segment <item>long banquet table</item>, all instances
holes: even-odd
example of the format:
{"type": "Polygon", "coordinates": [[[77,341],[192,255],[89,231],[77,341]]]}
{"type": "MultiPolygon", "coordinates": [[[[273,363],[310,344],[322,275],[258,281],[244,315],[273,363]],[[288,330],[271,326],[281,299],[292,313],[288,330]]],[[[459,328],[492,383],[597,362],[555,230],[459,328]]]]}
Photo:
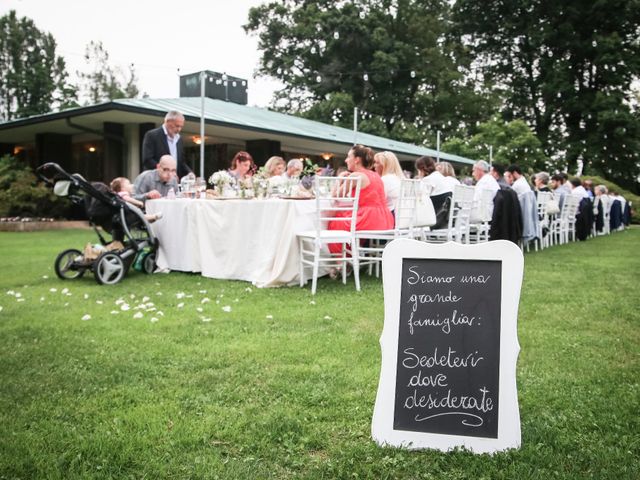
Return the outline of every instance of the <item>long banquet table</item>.
{"type": "Polygon", "coordinates": [[[205,277],[248,281],[259,287],[265,287],[294,284],[299,281],[298,269],[299,251],[295,233],[314,228],[315,200],[257,199],[158,199],[147,202],[146,209],[148,213],[162,212],[163,218],[153,223],[152,228],[160,243],[156,261],[159,269],[201,273],[205,277]]]}

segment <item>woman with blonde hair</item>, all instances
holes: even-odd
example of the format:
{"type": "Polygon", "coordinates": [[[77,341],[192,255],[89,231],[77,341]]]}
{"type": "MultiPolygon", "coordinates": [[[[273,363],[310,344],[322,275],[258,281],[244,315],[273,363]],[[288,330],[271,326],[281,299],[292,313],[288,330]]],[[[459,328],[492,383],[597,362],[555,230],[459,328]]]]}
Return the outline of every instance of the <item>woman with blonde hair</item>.
{"type": "Polygon", "coordinates": [[[265,164],[265,170],[269,177],[279,176],[283,174],[286,168],[286,164],[283,158],[279,156],[273,156],[269,158],[265,164]]]}
{"type": "Polygon", "coordinates": [[[388,209],[393,212],[400,193],[401,184],[401,180],[405,178],[397,156],[393,153],[389,151],[385,151],[374,154],[374,169],[380,176],[383,182],[387,205],[388,209]]]}
{"type": "Polygon", "coordinates": [[[460,181],[456,178],[454,169],[452,165],[448,162],[444,161],[439,161],[441,162],[436,163],[436,170],[440,172],[445,178],[443,179],[451,186],[452,190],[455,185],[460,184],[460,181]]]}

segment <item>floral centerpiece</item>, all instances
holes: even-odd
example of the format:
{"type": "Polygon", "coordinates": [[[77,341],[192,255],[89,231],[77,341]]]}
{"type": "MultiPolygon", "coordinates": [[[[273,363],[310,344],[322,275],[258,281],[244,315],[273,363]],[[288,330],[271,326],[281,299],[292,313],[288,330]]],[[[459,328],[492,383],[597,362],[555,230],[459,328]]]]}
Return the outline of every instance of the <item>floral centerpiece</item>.
{"type": "Polygon", "coordinates": [[[268,173],[263,165],[257,171],[253,176],[253,187],[256,198],[262,198],[266,197],[268,193],[269,183],[268,173]]]}
{"type": "Polygon", "coordinates": [[[225,170],[221,170],[214,173],[210,176],[208,180],[211,185],[213,185],[218,195],[223,195],[224,191],[227,186],[231,187],[235,185],[236,181],[234,177],[225,170]]]}

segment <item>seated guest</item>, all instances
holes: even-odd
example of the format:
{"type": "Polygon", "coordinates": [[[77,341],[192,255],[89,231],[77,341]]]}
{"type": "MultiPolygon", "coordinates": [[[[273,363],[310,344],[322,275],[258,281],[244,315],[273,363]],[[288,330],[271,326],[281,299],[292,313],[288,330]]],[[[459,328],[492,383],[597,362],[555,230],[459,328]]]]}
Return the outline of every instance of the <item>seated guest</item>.
{"type": "Polygon", "coordinates": [[[244,180],[251,177],[253,173],[254,162],[252,156],[248,152],[244,151],[240,151],[233,157],[229,174],[239,181],[244,180]]]}
{"type": "Polygon", "coordinates": [[[418,178],[422,179],[421,184],[424,194],[429,195],[436,213],[440,211],[448,198],[452,196],[453,187],[448,183],[440,172],[436,170],[436,163],[433,158],[426,156],[416,159],[415,166],[418,173],[418,178]]]}
{"type": "Polygon", "coordinates": [[[536,192],[552,192],[548,186],[549,180],[550,178],[548,172],[539,172],[533,176],[533,180],[536,192]]]}
{"type": "Polygon", "coordinates": [[[481,160],[476,162],[472,168],[472,176],[476,181],[474,195],[474,208],[471,215],[472,222],[477,222],[492,218],[493,206],[496,194],[500,190],[512,190],[507,186],[501,188],[498,184],[496,179],[489,173],[490,167],[486,161],[481,160]],[[491,192],[489,198],[482,192],[485,190],[491,192]]]}
{"type": "Polygon", "coordinates": [[[526,179],[522,173],[521,169],[517,164],[513,164],[506,168],[513,180],[511,187],[515,192],[519,195],[532,191],[532,190],[526,179]]]}
{"type": "Polygon", "coordinates": [[[553,175],[552,174],[550,183],[554,193],[556,199],[558,200],[560,207],[562,207],[564,200],[565,195],[571,194],[571,190],[569,186],[565,182],[564,175],[557,173],[553,175]]]}
{"type": "MultiPolygon", "coordinates": [[[[357,213],[356,230],[385,230],[394,228],[393,217],[387,206],[383,183],[379,175],[371,170],[374,162],[374,154],[370,148],[360,145],[355,145],[349,151],[345,161],[348,171],[343,173],[339,176],[360,177],[361,181],[360,195],[357,213]]],[[[332,220],[328,226],[328,230],[348,230],[350,226],[350,220],[332,220]]],[[[336,254],[341,252],[341,244],[329,244],[330,252],[336,254]]],[[[351,217],[351,211],[344,211],[344,217],[351,217]]]]}
{"type": "Polygon", "coordinates": [[[582,181],[579,178],[575,177],[570,179],[569,183],[571,190],[571,194],[580,196],[582,198],[589,197],[589,196],[586,190],[582,185],[582,181]]]}
{"type": "Polygon", "coordinates": [[[593,212],[595,219],[596,234],[602,234],[607,232],[605,221],[609,218],[610,202],[608,195],[608,188],[604,185],[599,185],[595,187],[595,196],[593,202],[593,212]]]}
{"type": "Polygon", "coordinates": [[[510,188],[511,185],[512,184],[505,179],[505,172],[506,168],[503,164],[497,163],[492,163],[490,170],[490,174],[496,181],[501,188],[510,188]]]}
{"type": "Polygon", "coordinates": [[[583,182],[583,186],[587,192],[587,193],[592,200],[595,196],[595,191],[593,183],[593,181],[589,179],[585,179],[583,182]]]}
{"type": "Polygon", "coordinates": [[[155,169],[145,171],[139,174],[134,183],[135,198],[139,200],[154,199],[166,196],[172,188],[174,192],[178,192],[178,185],[176,177],[176,160],[170,155],[163,155],[160,159],[155,169]]]}
{"type": "Polygon", "coordinates": [[[472,169],[472,174],[477,183],[475,185],[476,189],[474,199],[479,200],[481,196],[480,190],[484,189],[492,191],[494,195],[500,188],[500,187],[494,177],[489,174],[489,166],[486,161],[480,160],[475,163],[472,169]]]}
{"type": "Polygon", "coordinates": [[[386,197],[387,205],[390,211],[394,211],[400,192],[401,186],[401,182],[405,177],[396,155],[390,151],[385,151],[374,154],[374,164],[376,173],[381,177],[384,187],[386,197]]]}
{"type": "Polygon", "coordinates": [[[444,161],[441,161],[436,164],[436,169],[444,176],[444,180],[448,183],[452,191],[455,185],[460,184],[460,181],[456,178],[454,169],[452,165],[448,162],[444,161]]]}
{"type": "Polygon", "coordinates": [[[287,163],[287,167],[285,172],[282,176],[287,179],[299,178],[302,172],[303,168],[303,162],[299,159],[292,159],[287,163]]]}
{"type": "Polygon", "coordinates": [[[286,164],[283,158],[279,156],[271,156],[265,164],[265,170],[269,178],[271,177],[280,176],[285,172],[286,164]]]}

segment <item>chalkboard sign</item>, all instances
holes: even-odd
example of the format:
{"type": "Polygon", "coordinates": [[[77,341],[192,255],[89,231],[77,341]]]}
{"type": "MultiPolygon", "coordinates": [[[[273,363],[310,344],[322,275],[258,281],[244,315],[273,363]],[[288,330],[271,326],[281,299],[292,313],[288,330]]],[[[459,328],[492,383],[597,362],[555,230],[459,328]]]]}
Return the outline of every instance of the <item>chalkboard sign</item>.
{"type": "Polygon", "coordinates": [[[521,251],[511,242],[500,241],[477,245],[444,244],[434,245],[405,239],[392,242],[386,247],[383,259],[385,298],[385,323],[381,341],[383,358],[380,382],[372,426],[373,437],[380,445],[392,445],[410,448],[436,448],[445,450],[459,445],[478,452],[490,452],[520,446],[520,433],[515,376],[515,365],[519,349],[516,330],[517,308],[522,277],[523,260],[521,251]]]}

